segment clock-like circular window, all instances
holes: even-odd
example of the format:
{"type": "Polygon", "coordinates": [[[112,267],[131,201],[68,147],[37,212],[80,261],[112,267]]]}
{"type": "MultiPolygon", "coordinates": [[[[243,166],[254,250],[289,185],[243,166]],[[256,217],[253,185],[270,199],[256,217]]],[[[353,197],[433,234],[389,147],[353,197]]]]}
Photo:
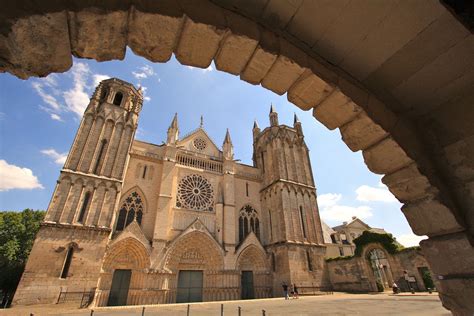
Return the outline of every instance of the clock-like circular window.
{"type": "Polygon", "coordinates": [[[199,150],[201,151],[205,149],[207,145],[206,141],[202,138],[195,138],[193,142],[194,147],[199,150]]]}
{"type": "Polygon", "coordinates": [[[189,209],[201,211],[213,211],[213,190],[211,185],[207,179],[199,175],[193,174],[195,175],[189,175],[182,178],[178,185],[177,199],[176,206],[189,209]]]}

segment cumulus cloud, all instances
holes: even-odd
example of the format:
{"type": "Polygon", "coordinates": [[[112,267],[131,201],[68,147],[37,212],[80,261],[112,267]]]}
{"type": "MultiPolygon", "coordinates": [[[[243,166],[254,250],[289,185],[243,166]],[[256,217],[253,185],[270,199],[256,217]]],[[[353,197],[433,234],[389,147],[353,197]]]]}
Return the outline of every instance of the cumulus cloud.
{"type": "Polygon", "coordinates": [[[59,121],[62,121],[62,118],[58,115],[54,113],[53,113],[50,115],[51,119],[59,121]]]}
{"type": "Polygon", "coordinates": [[[400,235],[395,239],[404,246],[407,247],[418,246],[421,240],[427,239],[427,236],[418,236],[412,233],[408,234],[404,234],[400,235]]]}
{"type": "Polygon", "coordinates": [[[359,201],[368,202],[397,202],[397,200],[389,190],[386,186],[379,182],[379,188],[366,185],[363,185],[357,188],[356,191],[357,197],[355,198],[359,201]]]}
{"type": "Polygon", "coordinates": [[[212,72],[214,69],[212,65],[212,62],[209,66],[209,67],[202,69],[204,68],[199,68],[191,66],[185,66],[189,69],[194,70],[199,70],[203,73],[205,73],[212,72]]]}
{"type": "Polygon", "coordinates": [[[369,206],[353,206],[343,205],[339,203],[342,197],[342,194],[328,193],[326,194],[322,194],[318,196],[318,205],[320,209],[320,214],[323,220],[330,221],[350,221],[354,215],[361,219],[367,219],[373,215],[372,210],[369,206]]]}
{"type": "Polygon", "coordinates": [[[68,110],[78,115],[78,116],[82,116],[84,111],[87,106],[89,102],[89,96],[86,90],[86,81],[91,73],[88,65],[84,63],[79,62],[73,65],[71,73],[73,77],[74,84],[72,88],[64,92],[63,94],[68,110]]]}
{"type": "Polygon", "coordinates": [[[152,76],[155,76],[156,74],[151,66],[147,65],[143,65],[145,66],[139,67],[136,71],[132,71],[132,75],[137,79],[142,80],[140,79],[145,79],[152,76]]]}
{"type": "MultiPolygon", "coordinates": [[[[40,97],[43,103],[40,108],[50,114],[51,119],[61,121],[64,113],[72,113],[82,118],[83,113],[89,102],[89,98],[92,93],[94,88],[103,80],[110,77],[102,74],[96,74],[92,72],[87,64],[83,62],[76,62],[68,73],[62,75],[52,74],[45,78],[33,80],[32,87],[40,97]],[[62,76],[72,76],[73,83],[71,88],[60,87],[59,83],[62,76]]],[[[64,80],[65,83],[71,80],[64,80]]]]}
{"type": "Polygon", "coordinates": [[[101,81],[111,78],[110,76],[106,75],[98,74],[94,74],[93,77],[93,87],[95,87],[99,85],[101,81]]]}
{"type": "Polygon", "coordinates": [[[0,191],[6,191],[14,189],[42,189],[44,188],[41,184],[38,179],[33,173],[31,169],[19,167],[14,165],[10,164],[4,160],[0,160],[0,191]]]}
{"type": "Polygon", "coordinates": [[[60,165],[64,165],[65,162],[67,158],[68,153],[59,153],[54,149],[45,149],[40,152],[48,156],[54,160],[54,162],[60,165]]]}

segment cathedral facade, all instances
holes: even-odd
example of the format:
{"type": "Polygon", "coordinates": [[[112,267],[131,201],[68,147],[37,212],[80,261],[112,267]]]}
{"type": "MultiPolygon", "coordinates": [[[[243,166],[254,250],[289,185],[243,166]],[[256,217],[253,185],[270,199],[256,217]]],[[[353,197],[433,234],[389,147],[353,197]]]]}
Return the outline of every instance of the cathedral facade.
{"type": "Polygon", "coordinates": [[[146,304],[260,298],[282,296],[282,284],[296,283],[302,291],[329,287],[328,273],[325,267],[325,249],[311,166],[301,124],[296,116],[292,127],[279,124],[278,115],[272,107],[269,116],[271,125],[261,130],[255,121],[253,128],[253,166],[242,164],[234,159],[233,146],[228,130],[221,147],[214,143],[201,125],[188,135],[180,137],[178,118],[174,117],[168,129],[166,142],[162,146],[134,140],[143,100],[142,92],[119,78],[101,81],[90,100],[65,164],[61,172],[44,220],[38,233],[25,270],[14,299],[14,304],[53,303],[64,293],[92,292],[94,306],[146,304]]]}

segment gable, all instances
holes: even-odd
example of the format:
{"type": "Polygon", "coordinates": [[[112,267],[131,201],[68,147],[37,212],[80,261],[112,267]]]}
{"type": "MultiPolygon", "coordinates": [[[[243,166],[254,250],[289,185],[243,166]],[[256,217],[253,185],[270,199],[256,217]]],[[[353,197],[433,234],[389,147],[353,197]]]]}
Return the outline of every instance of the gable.
{"type": "Polygon", "coordinates": [[[185,150],[199,153],[210,156],[217,157],[221,158],[221,152],[219,149],[208,135],[202,128],[199,128],[187,135],[182,139],[177,142],[178,146],[185,150]]]}
{"type": "Polygon", "coordinates": [[[369,226],[363,222],[359,219],[356,219],[347,225],[346,227],[352,229],[358,229],[365,230],[370,229],[370,226],[369,226]]]}

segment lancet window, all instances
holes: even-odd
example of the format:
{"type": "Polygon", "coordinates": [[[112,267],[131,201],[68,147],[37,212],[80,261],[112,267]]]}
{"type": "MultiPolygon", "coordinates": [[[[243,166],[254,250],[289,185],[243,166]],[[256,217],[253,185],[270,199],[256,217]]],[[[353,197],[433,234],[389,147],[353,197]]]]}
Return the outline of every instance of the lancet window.
{"type": "Polygon", "coordinates": [[[135,191],[126,198],[121,207],[119,213],[116,229],[116,231],[121,231],[125,229],[133,220],[137,221],[139,225],[141,225],[144,209],[143,205],[143,201],[140,195],[135,191]]]}
{"type": "Polygon", "coordinates": [[[239,216],[239,242],[242,242],[248,234],[252,231],[254,232],[256,236],[260,239],[259,219],[257,211],[251,206],[247,204],[241,208],[239,216]]]}

